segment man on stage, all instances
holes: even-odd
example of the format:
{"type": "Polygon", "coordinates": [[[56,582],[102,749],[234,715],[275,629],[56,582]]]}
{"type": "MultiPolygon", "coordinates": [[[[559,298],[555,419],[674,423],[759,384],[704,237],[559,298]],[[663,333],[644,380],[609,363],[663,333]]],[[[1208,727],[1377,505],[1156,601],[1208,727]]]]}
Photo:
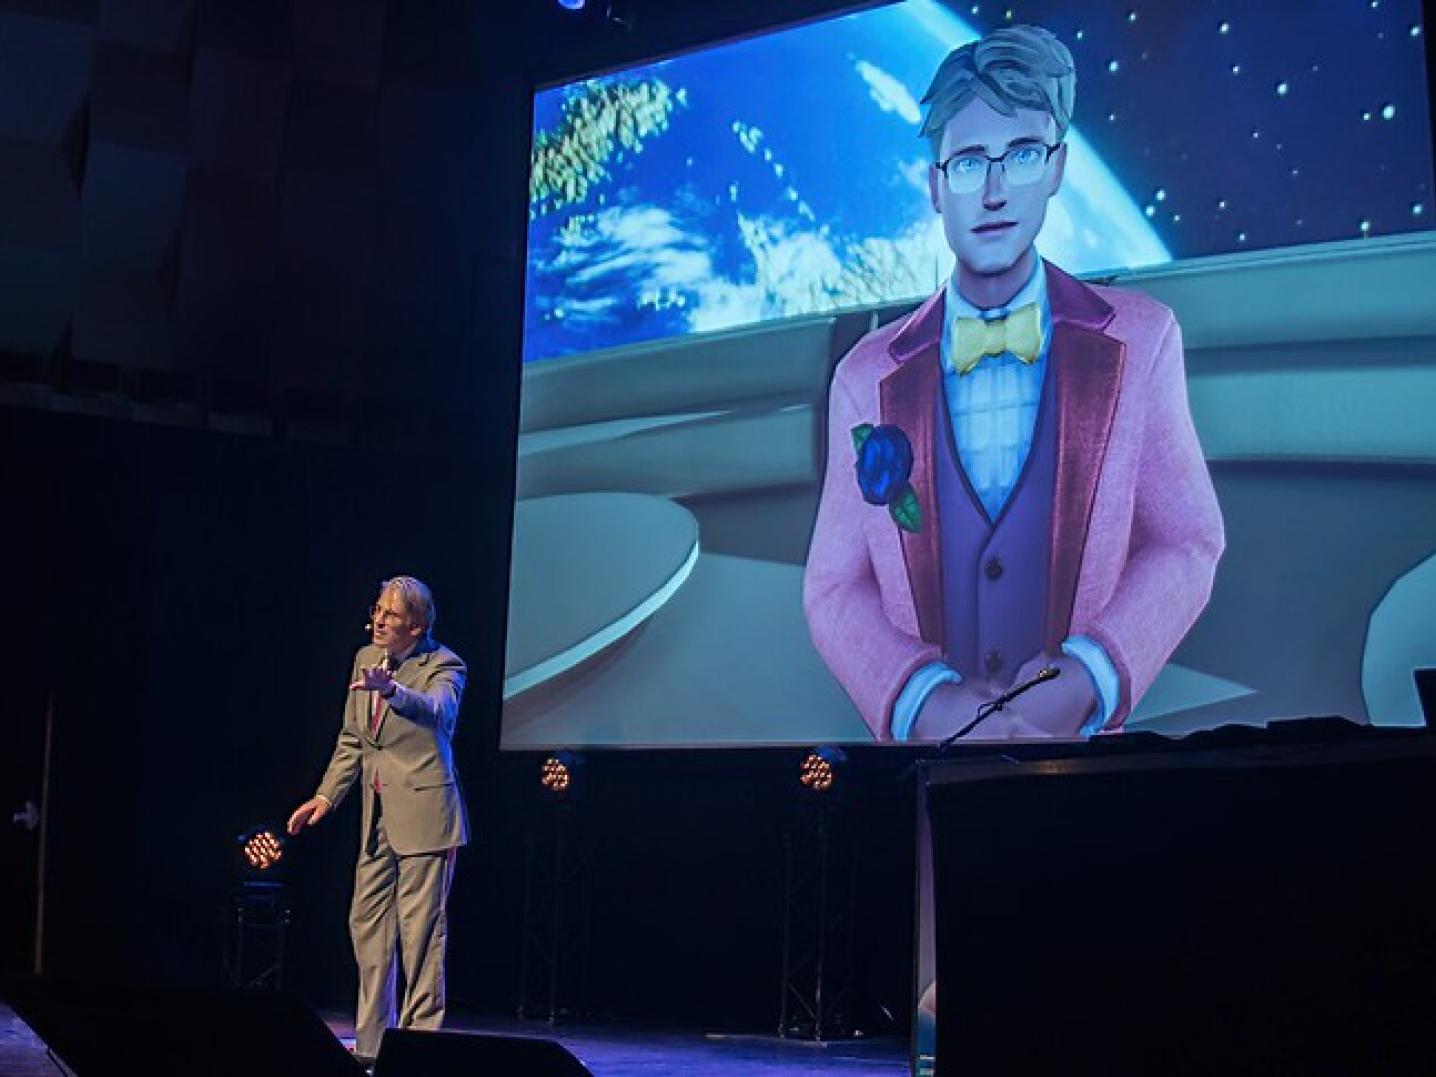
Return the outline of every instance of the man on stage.
{"type": "Polygon", "coordinates": [[[377,1056],[383,1031],[390,1026],[433,1030],[441,1026],[445,1010],[446,905],[457,848],[468,842],[467,818],[453,760],[452,741],[466,679],[466,666],[457,655],[431,638],[436,609],[429,587],[411,576],[398,576],[384,582],[371,614],[372,642],[356,652],[340,734],[316,795],[297,807],[287,823],[290,835],[319,822],[338,805],[357,779],[362,793],[362,831],[349,924],[359,975],[355,1057],[367,1065],[377,1056]],[[396,1019],[396,960],[403,961],[405,994],[396,1019]]]}
{"type": "Polygon", "coordinates": [[[1224,539],[1222,518],[1188,408],[1180,331],[1171,311],[1142,293],[1085,285],[1039,257],[1034,244],[1064,175],[1076,74],[1068,48],[1043,28],[1012,25],[954,50],[941,65],[924,100],[929,107],[922,133],[930,139],[929,197],[957,263],[949,281],[910,316],[875,330],[856,344],[835,370],[829,401],[828,463],[805,575],[805,610],[814,644],[879,740],[934,740],[963,730],[981,703],[1051,667],[1059,672],[976,729],[975,738],[1070,736],[1119,729],[1207,603],[1224,539]]]}

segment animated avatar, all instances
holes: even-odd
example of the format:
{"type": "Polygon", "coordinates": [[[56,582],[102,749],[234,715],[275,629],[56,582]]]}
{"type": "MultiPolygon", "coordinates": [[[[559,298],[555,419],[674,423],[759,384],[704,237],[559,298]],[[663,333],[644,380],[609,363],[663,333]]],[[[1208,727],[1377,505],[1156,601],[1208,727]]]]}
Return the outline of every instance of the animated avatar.
{"type": "Polygon", "coordinates": [[[1143,294],[1083,284],[1039,257],[1033,245],[1063,177],[1076,80],[1071,54],[1053,34],[1035,26],[1004,27],[948,54],[923,101],[928,110],[922,132],[933,144],[928,189],[957,263],[948,283],[908,317],[872,331],[837,366],[830,391],[827,469],[803,584],[806,615],[816,647],[879,739],[929,741],[966,726],[980,704],[1050,665],[1061,670],[976,728],[972,738],[1071,736],[1119,729],[1205,606],[1224,544],[1223,521],[1188,408],[1180,330],[1170,310],[1143,294]]]}

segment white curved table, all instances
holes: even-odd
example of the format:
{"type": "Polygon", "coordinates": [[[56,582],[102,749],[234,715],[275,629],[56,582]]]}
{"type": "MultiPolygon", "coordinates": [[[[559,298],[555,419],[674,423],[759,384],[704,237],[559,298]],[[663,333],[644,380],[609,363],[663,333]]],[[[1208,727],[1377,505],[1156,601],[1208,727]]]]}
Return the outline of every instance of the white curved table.
{"type": "Polygon", "coordinates": [[[522,500],[515,507],[508,629],[503,694],[505,701],[574,668],[638,628],[676,594],[697,562],[699,551],[698,523],[690,511],[665,498],[642,494],[604,492],[570,494],[522,500]]]}

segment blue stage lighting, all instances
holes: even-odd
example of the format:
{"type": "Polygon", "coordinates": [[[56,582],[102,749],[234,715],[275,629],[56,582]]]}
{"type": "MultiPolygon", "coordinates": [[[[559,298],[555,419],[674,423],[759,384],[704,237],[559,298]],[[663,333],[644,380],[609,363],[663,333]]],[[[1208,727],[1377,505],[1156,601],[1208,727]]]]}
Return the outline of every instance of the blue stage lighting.
{"type": "Polygon", "coordinates": [[[577,12],[583,10],[586,5],[586,0],[556,0],[559,6],[571,12],[577,12]]]}

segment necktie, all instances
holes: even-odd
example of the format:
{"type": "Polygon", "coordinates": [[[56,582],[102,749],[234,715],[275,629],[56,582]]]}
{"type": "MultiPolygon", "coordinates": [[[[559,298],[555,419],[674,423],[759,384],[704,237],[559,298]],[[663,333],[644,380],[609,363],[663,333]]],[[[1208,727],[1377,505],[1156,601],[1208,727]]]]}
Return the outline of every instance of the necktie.
{"type": "MultiPolygon", "coordinates": [[[[371,736],[377,738],[384,702],[377,691],[371,693],[372,699],[370,722],[371,736]]],[[[372,782],[375,793],[379,793],[382,789],[377,763],[373,771],[373,778],[372,782]]]]}
{"type": "MultiPolygon", "coordinates": [[[[378,691],[372,691],[371,696],[371,709],[370,722],[371,736],[377,737],[380,726],[385,701],[378,691]]],[[[381,792],[381,784],[378,769],[376,765],[373,775],[373,788],[376,793],[381,792]]],[[[383,666],[392,672],[394,664],[391,656],[386,655],[382,662],[383,666]]]]}
{"type": "Polygon", "coordinates": [[[1032,302],[1003,317],[989,320],[965,317],[958,317],[950,350],[949,367],[960,375],[969,374],[986,356],[998,356],[1011,352],[1027,365],[1035,362],[1042,348],[1042,329],[1040,315],[1036,304],[1032,302]]]}
{"type": "MultiPolygon", "coordinates": [[[[377,737],[385,701],[377,690],[371,693],[372,699],[370,720],[371,734],[377,737]]],[[[380,664],[383,668],[392,674],[398,666],[391,655],[385,654],[380,664]]]]}

